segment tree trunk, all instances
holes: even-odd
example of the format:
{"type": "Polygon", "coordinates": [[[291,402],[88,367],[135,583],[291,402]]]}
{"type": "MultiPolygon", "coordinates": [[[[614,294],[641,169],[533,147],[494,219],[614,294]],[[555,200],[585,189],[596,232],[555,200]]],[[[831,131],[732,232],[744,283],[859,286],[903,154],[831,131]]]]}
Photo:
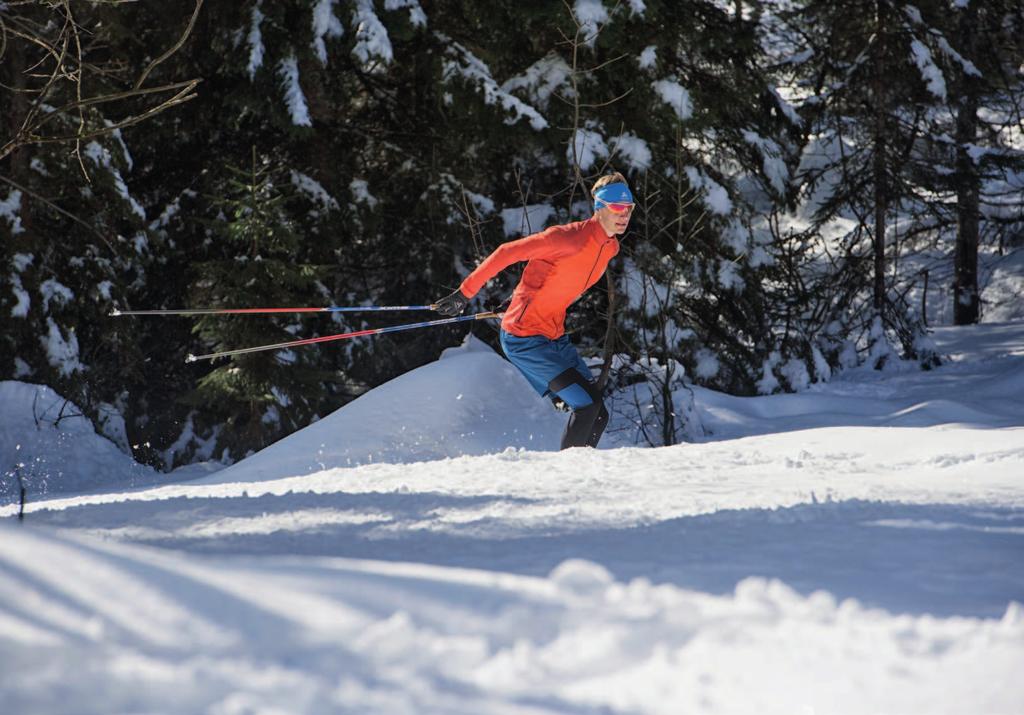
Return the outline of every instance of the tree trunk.
{"type": "Polygon", "coordinates": [[[613,272],[613,267],[609,266],[606,272],[606,281],[608,296],[606,330],[603,348],[603,364],[597,381],[599,390],[603,392],[607,384],[615,352],[616,338],[615,320],[617,307],[617,294],[613,272]]]}
{"type": "MultiPolygon", "coordinates": [[[[961,72],[961,94],[956,123],[956,152],[957,234],[955,258],[954,302],[954,324],[959,325],[975,324],[979,321],[980,304],[978,288],[978,274],[980,174],[967,148],[977,140],[978,80],[961,72]]],[[[975,47],[977,11],[973,2],[962,11],[959,27],[960,51],[969,59],[976,56],[975,47]]]]}
{"type": "MultiPolygon", "coordinates": [[[[28,113],[29,103],[26,92],[26,74],[27,62],[23,43],[19,40],[8,43],[6,60],[7,68],[5,80],[12,89],[7,118],[6,135],[0,145],[6,142],[7,136],[13,139],[19,135],[22,123],[28,113]]],[[[29,184],[30,158],[29,147],[22,146],[15,149],[9,156],[8,177],[26,188],[29,184]]],[[[19,213],[22,227],[28,235],[32,235],[33,223],[31,197],[23,193],[19,213]]],[[[25,240],[27,236],[23,236],[21,246],[26,246],[25,240]]],[[[10,185],[0,184],[9,191],[10,185]]]]}
{"type": "Polygon", "coordinates": [[[887,207],[886,186],[886,152],[885,41],[885,24],[883,16],[884,0],[876,0],[876,10],[874,70],[874,98],[875,111],[873,172],[875,211],[873,251],[874,264],[873,303],[876,313],[881,315],[884,309],[886,293],[885,286],[885,216],[887,207]]]}

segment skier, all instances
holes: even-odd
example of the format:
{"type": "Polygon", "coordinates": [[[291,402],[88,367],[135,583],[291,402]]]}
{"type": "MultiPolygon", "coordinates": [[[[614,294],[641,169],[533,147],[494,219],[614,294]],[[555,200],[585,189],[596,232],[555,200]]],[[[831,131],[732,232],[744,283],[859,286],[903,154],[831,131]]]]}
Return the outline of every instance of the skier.
{"type": "Polygon", "coordinates": [[[617,238],[626,231],[634,206],[633,196],[622,174],[616,173],[598,178],[593,187],[594,214],[590,219],[549,228],[539,233],[500,245],[463,281],[458,290],[435,303],[435,309],[447,317],[463,313],[469,301],[490,279],[515,262],[528,261],[501,323],[500,341],[505,354],[541,396],[556,394],[573,410],[561,440],[561,449],[579,446],[596,447],[607,424],[608,416],[601,394],[587,366],[565,334],[564,321],[567,308],[603,275],[610,260],[620,250],[617,238]]]}

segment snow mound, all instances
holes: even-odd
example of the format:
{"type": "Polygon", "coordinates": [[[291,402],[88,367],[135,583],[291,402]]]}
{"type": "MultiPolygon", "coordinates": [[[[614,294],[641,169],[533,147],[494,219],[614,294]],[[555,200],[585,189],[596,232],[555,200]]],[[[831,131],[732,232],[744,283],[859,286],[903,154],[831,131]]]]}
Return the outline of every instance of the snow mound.
{"type": "Polygon", "coordinates": [[[0,504],[17,499],[19,474],[24,487],[32,494],[65,494],[114,485],[121,487],[155,482],[159,473],[136,462],[107,439],[97,434],[90,420],[83,415],[79,407],[46,386],[4,380],[0,385],[0,475],[0,504]]]}
{"type": "Polygon", "coordinates": [[[539,397],[515,368],[470,333],[461,346],[444,351],[439,360],[402,375],[378,387],[308,427],[281,440],[237,464],[201,481],[211,483],[266,480],[374,463],[408,463],[499,452],[510,448],[546,451],[557,450],[565,418],[548,400],[539,397]]]}

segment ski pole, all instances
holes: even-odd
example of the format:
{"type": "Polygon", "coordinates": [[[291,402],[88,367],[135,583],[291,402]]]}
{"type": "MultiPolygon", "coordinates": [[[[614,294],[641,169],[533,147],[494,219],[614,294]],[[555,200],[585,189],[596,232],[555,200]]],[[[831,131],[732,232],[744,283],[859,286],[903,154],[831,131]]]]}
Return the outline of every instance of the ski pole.
{"type": "Polygon", "coordinates": [[[471,315],[446,318],[416,323],[364,330],[274,344],[225,351],[197,356],[190,354],[185,358],[187,363],[208,359],[279,349],[365,336],[454,323],[458,322],[496,318],[501,318],[503,314],[492,312],[484,312],[471,315]]]}
{"type": "Polygon", "coordinates": [[[345,306],[311,307],[255,308],[214,308],[151,310],[122,310],[114,309],[109,315],[115,317],[132,315],[137,316],[203,315],[230,314],[260,314],[283,313],[329,313],[352,312],[434,310],[435,305],[409,305],[405,306],[345,306]]]}

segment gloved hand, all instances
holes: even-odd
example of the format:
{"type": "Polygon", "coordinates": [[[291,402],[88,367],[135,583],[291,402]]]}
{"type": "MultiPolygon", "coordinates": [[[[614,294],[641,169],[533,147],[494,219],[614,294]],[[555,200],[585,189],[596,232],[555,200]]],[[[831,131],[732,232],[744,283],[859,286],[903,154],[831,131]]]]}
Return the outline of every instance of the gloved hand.
{"type": "Polygon", "coordinates": [[[434,305],[434,309],[443,315],[451,317],[457,316],[463,312],[470,301],[462,293],[460,288],[451,294],[437,301],[434,305]]]}

